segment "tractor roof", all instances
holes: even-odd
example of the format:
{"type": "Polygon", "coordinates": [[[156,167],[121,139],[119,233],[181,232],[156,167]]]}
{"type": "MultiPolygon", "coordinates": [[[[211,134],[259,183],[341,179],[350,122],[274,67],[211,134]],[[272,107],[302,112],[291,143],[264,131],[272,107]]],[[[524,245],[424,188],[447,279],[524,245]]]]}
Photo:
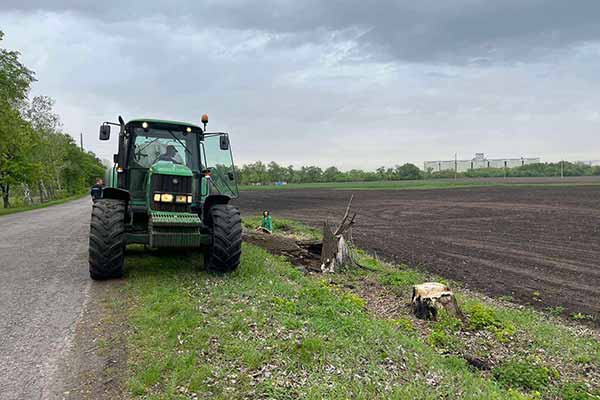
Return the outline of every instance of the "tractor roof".
{"type": "Polygon", "coordinates": [[[127,125],[134,122],[144,122],[153,123],[166,124],[170,124],[184,126],[188,126],[202,129],[197,125],[186,122],[176,121],[170,120],[150,119],[136,118],[138,119],[133,119],[127,122],[126,125],[127,125]]]}

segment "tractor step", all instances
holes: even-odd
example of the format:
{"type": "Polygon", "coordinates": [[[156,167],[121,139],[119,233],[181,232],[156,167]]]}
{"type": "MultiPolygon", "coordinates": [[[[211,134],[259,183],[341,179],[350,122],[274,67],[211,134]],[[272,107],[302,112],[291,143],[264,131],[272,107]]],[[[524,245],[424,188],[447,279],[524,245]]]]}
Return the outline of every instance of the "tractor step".
{"type": "Polygon", "coordinates": [[[201,227],[201,221],[198,215],[190,213],[178,213],[174,212],[154,211],[150,211],[150,220],[153,226],[173,226],[188,227],[201,227]]]}
{"type": "Polygon", "coordinates": [[[207,239],[206,235],[200,232],[200,228],[202,224],[200,219],[196,214],[188,213],[177,213],[171,212],[151,211],[149,223],[149,243],[151,247],[162,248],[196,248],[201,246],[207,239]]]}

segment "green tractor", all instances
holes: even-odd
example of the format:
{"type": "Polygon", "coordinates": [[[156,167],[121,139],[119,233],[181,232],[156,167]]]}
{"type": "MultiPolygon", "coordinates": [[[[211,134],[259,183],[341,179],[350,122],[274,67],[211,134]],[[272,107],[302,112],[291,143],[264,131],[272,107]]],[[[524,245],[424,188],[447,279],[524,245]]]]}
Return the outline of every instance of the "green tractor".
{"type": "Polygon", "coordinates": [[[205,267],[216,272],[231,272],[239,266],[241,253],[241,221],[239,209],[229,204],[230,200],[239,196],[228,133],[206,133],[207,115],[202,115],[203,127],[183,122],[149,119],[135,119],[126,123],[119,115],[119,123],[105,122],[100,126],[100,140],[109,140],[111,125],[119,127],[118,153],[114,155],[114,166],[107,171],[106,184],[101,198],[95,201],[92,211],[89,246],[89,271],[92,279],[101,280],[122,277],[126,244],[138,243],[153,248],[198,249],[204,253],[205,267]]]}

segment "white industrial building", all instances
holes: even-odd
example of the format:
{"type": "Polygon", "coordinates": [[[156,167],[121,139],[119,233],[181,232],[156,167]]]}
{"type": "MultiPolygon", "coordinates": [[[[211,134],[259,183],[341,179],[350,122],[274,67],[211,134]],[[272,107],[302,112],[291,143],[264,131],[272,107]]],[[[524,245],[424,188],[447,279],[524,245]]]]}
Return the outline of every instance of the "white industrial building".
{"type": "Polygon", "coordinates": [[[454,171],[455,169],[459,172],[463,172],[474,169],[489,168],[512,168],[530,164],[540,163],[541,162],[540,158],[527,158],[525,157],[517,158],[486,159],[484,153],[476,153],[474,158],[469,160],[449,160],[427,161],[424,162],[424,170],[427,171],[437,172],[446,170],[450,170],[454,171]]]}

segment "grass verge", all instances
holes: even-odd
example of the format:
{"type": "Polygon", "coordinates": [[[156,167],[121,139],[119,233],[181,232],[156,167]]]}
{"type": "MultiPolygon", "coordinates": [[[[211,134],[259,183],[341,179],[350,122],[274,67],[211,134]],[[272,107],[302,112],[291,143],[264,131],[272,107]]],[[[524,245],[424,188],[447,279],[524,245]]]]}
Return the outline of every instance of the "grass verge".
{"type": "Polygon", "coordinates": [[[539,178],[541,182],[519,181],[515,179],[509,179],[505,182],[500,179],[489,180],[474,178],[463,178],[458,180],[450,179],[414,180],[400,181],[383,181],[349,182],[311,183],[293,184],[289,184],[281,186],[271,185],[254,186],[252,185],[243,185],[239,186],[239,191],[272,190],[299,189],[328,189],[351,190],[381,190],[385,189],[390,190],[415,189],[443,189],[496,186],[527,187],[551,187],[588,185],[599,185],[600,181],[571,181],[567,179],[563,182],[557,182],[555,178],[548,178],[548,182],[543,182],[543,178],[539,178]]]}
{"type": "MultiPolygon", "coordinates": [[[[244,245],[242,264],[235,273],[222,276],[205,273],[201,265],[201,256],[132,250],[127,258],[130,334],[128,342],[130,376],[128,387],[133,396],[155,399],[221,398],[332,399],[360,398],[433,399],[447,398],[478,399],[596,399],[599,384],[600,344],[589,332],[564,326],[533,310],[496,304],[466,292],[459,292],[459,300],[469,318],[467,323],[443,314],[438,323],[415,320],[405,305],[410,286],[430,277],[415,270],[388,265],[361,253],[361,260],[373,270],[355,270],[328,276],[305,276],[289,263],[254,246],[244,245]],[[474,359],[488,360],[490,364],[482,368],[475,366],[474,359]]],[[[257,221],[245,221],[251,227],[257,221]]]]}
{"type": "Polygon", "coordinates": [[[79,199],[84,197],[90,194],[84,193],[75,195],[60,199],[54,200],[40,204],[29,206],[24,207],[4,208],[0,209],[0,216],[21,212],[44,208],[65,203],[70,201],[79,199]]]}

